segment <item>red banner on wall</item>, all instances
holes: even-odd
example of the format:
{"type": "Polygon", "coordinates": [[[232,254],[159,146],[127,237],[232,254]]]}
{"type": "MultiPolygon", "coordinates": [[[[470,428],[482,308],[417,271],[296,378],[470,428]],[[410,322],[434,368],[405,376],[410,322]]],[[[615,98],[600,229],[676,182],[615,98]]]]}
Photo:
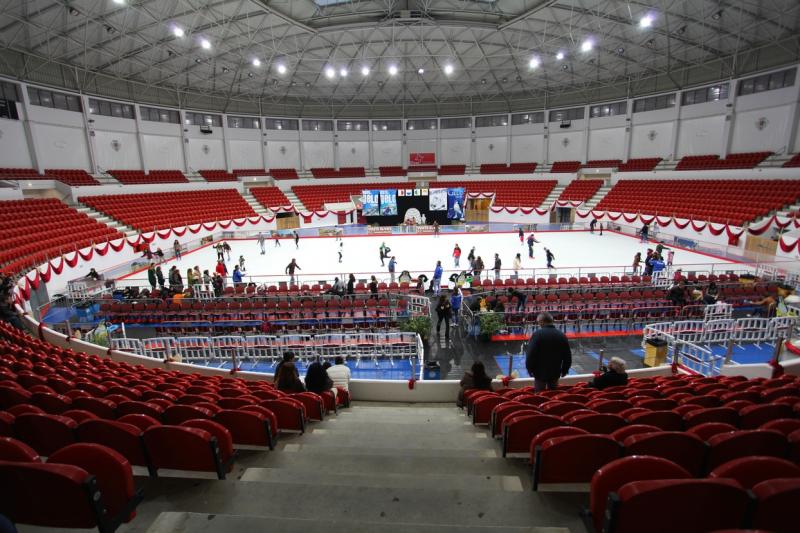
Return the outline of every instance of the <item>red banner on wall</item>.
{"type": "Polygon", "coordinates": [[[436,160],[435,153],[428,152],[420,153],[409,153],[409,163],[411,166],[418,165],[436,165],[436,160]]]}

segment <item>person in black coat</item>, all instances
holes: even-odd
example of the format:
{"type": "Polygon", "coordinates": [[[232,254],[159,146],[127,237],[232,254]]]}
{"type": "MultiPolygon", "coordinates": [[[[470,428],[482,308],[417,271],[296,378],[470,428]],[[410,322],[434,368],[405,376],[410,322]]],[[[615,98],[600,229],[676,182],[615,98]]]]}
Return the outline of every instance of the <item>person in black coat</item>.
{"type": "Polygon", "coordinates": [[[537,319],[540,329],[534,332],[529,341],[526,352],[526,367],[528,372],[534,379],[534,387],[537,392],[543,390],[557,388],[559,378],[567,375],[572,363],[571,350],[569,343],[564,333],[555,328],[553,318],[549,313],[543,312],[538,315],[537,319]]]}
{"type": "Polygon", "coordinates": [[[589,386],[601,390],[609,387],[618,386],[627,386],[628,376],[625,370],[625,361],[618,357],[612,357],[609,361],[607,367],[602,374],[595,377],[589,386]]]}

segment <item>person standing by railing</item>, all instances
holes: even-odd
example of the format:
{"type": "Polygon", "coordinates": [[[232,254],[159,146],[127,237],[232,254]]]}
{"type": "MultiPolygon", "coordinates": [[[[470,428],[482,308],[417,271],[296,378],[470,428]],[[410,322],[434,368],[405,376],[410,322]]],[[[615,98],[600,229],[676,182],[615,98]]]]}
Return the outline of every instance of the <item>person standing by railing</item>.
{"type": "Polygon", "coordinates": [[[390,282],[395,282],[395,274],[396,266],[397,262],[395,256],[392,256],[390,260],[388,265],[388,269],[390,276],[390,282]]]}
{"type": "Polygon", "coordinates": [[[495,253],[494,261],[494,265],[495,279],[500,279],[502,262],[500,258],[498,253],[495,253]]]}
{"type": "Polygon", "coordinates": [[[537,318],[539,329],[531,335],[526,352],[526,368],[530,376],[534,377],[534,385],[535,391],[552,390],[557,388],[559,379],[567,375],[572,364],[571,349],[568,341],[564,333],[555,328],[553,318],[551,314],[545,312],[539,314],[537,318]]]}
{"type": "Polygon", "coordinates": [[[442,276],[443,274],[443,269],[441,265],[441,261],[437,261],[432,280],[432,288],[434,292],[434,295],[439,295],[442,276]]]}
{"type": "Polygon", "coordinates": [[[296,258],[292,258],[291,262],[287,266],[285,269],[285,273],[289,274],[290,279],[289,280],[290,284],[295,284],[295,270],[302,270],[296,262],[296,258]]]}
{"type": "Polygon", "coordinates": [[[445,340],[449,339],[450,323],[452,316],[452,306],[445,295],[440,295],[436,308],[437,318],[437,336],[440,336],[441,324],[443,320],[445,323],[445,340]]]}

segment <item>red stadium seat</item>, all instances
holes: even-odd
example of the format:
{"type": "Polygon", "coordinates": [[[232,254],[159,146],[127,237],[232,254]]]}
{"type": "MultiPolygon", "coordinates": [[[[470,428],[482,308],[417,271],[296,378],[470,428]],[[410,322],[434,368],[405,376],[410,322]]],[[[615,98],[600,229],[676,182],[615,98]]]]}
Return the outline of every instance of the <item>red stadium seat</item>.
{"type": "Polygon", "coordinates": [[[629,436],[623,443],[626,455],[648,455],[667,459],[679,465],[696,476],[701,474],[707,453],[707,448],[704,442],[696,436],[678,431],[662,431],[629,436]]]}
{"type": "Polygon", "coordinates": [[[14,425],[15,433],[21,440],[30,446],[43,456],[48,456],[59,449],[76,441],[75,430],[77,423],[70,418],[57,415],[41,414],[23,414],[16,417],[14,425]]]}
{"type": "Polygon", "coordinates": [[[589,483],[597,469],[619,457],[621,450],[619,443],[607,435],[570,435],[547,439],[534,449],[534,459],[533,488],[537,491],[540,484],[589,483]]]}
{"type": "Polygon", "coordinates": [[[796,506],[800,498],[800,479],[796,478],[789,479],[775,479],[761,482],[753,487],[752,491],[757,500],[755,512],[752,521],[752,526],[761,530],[777,533],[790,533],[796,530],[796,506]]]}
{"type": "Polygon", "coordinates": [[[82,423],[77,427],[77,436],[79,441],[99,444],[114,450],[127,459],[132,465],[141,466],[149,466],[146,456],[142,439],[143,430],[135,425],[121,421],[105,420],[90,420],[82,423]]]}
{"type": "Polygon", "coordinates": [[[778,431],[764,430],[741,430],[732,432],[713,435],[708,441],[710,448],[708,460],[708,469],[711,470],[731,460],[747,456],[762,456],[785,457],[787,450],[787,441],[785,436],[778,431]]]}
{"type": "Polygon", "coordinates": [[[781,458],[765,456],[749,456],[732,460],[717,467],[709,473],[709,478],[727,478],[736,480],[740,485],[747,489],[751,489],[757,484],[768,480],[780,478],[800,478],[800,467],[791,462],[781,458]]]}
{"type": "Polygon", "coordinates": [[[41,462],[39,454],[32,448],[23,442],[10,437],[0,437],[0,461],[35,462],[41,462]]]}
{"type": "Polygon", "coordinates": [[[154,475],[161,469],[209,472],[215,473],[219,479],[225,479],[227,469],[221,458],[216,439],[210,432],[201,429],[190,427],[165,425],[151,427],[144,432],[143,437],[154,475]]]}

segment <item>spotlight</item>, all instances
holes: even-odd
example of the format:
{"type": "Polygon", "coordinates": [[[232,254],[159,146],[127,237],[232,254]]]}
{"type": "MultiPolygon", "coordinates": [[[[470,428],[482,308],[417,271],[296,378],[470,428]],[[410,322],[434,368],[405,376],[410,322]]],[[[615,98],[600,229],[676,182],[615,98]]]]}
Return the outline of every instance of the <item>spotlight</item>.
{"type": "Polygon", "coordinates": [[[310,88],[311,87],[311,83],[309,82],[305,82],[305,84],[304,84],[306,88],[310,88]]]}
{"type": "Polygon", "coordinates": [[[248,75],[249,78],[253,78],[254,76],[255,75],[251,72],[249,72],[248,75]]]}
{"type": "Polygon", "coordinates": [[[277,66],[277,72],[282,75],[286,73],[287,72],[287,68],[284,64],[280,63],[277,66]]]}
{"type": "Polygon", "coordinates": [[[370,72],[370,71],[369,67],[365,66],[362,66],[361,71],[361,75],[364,76],[368,76],[370,72]]]}
{"type": "Polygon", "coordinates": [[[508,78],[507,77],[503,77],[501,80],[502,83],[506,83],[508,82],[508,78]]]}
{"type": "Polygon", "coordinates": [[[261,66],[261,62],[260,59],[256,58],[255,57],[252,61],[252,65],[256,67],[260,67],[261,66]]]}
{"type": "Polygon", "coordinates": [[[562,66],[562,70],[567,71],[569,68],[569,66],[565,64],[565,65],[562,66]]]}
{"type": "Polygon", "coordinates": [[[449,75],[453,74],[454,70],[454,69],[453,65],[448,63],[444,67],[444,73],[449,76],[449,75]]]}
{"type": "Polygon", "coordinates": [[[180,27],[176,25],[177,26],[173,26],[172,31],[173,35],[178,38],[181,38],[185,36],[185,31],[180,27]]]}
{"type": "Polygon", "coordinates": [[[199,64],[200,63],[203,61],[199,58],[197,58],[196,57],[195,62],[199,64]]]}
{"type": "Polygon", "coordinates": [[[342,78],[346,78],[348,76],[349,72],[347,68],[344,67],[340,69],[339,74],[342,78]]]}
{"type": "Polygon", "coordinates": [[[588,52],[592,50],[594,46],[594,42],[590,39],[586,39],[581,45],[581,51],[584,52],[588,52]]]}
{"type": "Polygon", "coordinates": [[[126,1],[124,0],[113,0],[114,3],[118,5],[125,5],[126,1]]]}
{"type": "Polygon", "coordinates": [[[538,68],[540,65],[540,61],[538,57],[532,57],[529,62],[529,68],[534,69],[538,68]]]}
{"type": "Polygon", "coordinates": [[[417,72],[418,72],[419,75],[423,75],[425,71],[424,68],[419,68],[417,72]]]}
{"type": "Polygon", "coordinates": [[[639,24],[640,28],[648,28],[652,26],[653,21],[653,17],[650,15],[645,15],[640,19],[639,24]]]}
{"type": "Polygon", "coordinates": [[[388,67],[388,71],[389,75],[394,76],[398,74],[399,70],[397,66],[395,65],[391,65],[388,67]]]}
{"type": "Polygon", "coordinates": [[[624,48],[622,47],[618,47],[616,51],[617,54],[620,55],[624,54],[624,48]]]}
{"type": "Polygon", "coordinates": [[[484,78],[481,79],[481,84],[484,85],[487,83],[487,80],[484,78]]]}
{"type": "Polygon", "coordinates": [[[205,50],[210,50],[211,48],[211,42],[207,39],[204,38],[200,40],[200,42],[201,48],[205,50]]]}
{"type": "Polygon", "coordinates": [[[328,66],[324,71],[325,75],[328,79],[332,79],[335,77],[336,73],[333,67],[328,66]]]}
{"type": "Polygon", "coordinates": [[[556,55],[556,59],[559,60],[563,60],[565,56],[564,52],[563,51],[559,51],[556,55]]]}

